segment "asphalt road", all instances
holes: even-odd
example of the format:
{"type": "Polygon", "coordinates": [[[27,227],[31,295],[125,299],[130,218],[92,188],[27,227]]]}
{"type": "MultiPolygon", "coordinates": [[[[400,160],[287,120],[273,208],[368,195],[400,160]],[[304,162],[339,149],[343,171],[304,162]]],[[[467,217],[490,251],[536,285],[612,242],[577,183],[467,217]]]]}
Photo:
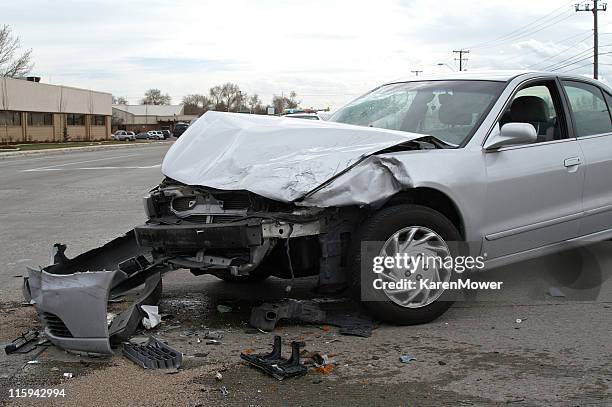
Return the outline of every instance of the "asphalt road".
{"type": "Polygon", "coordinates": [[[158,184],[162,177],[160,168],[163,157],[168,148],[168,144],[153,145],[88,152],[73,152],[57,155],[27,156],[0,160],[0,280],[0,298],[2,302],[19,301],[21,296],[18,289],[20,280],[13,276],[23,273],[25,265],[48,265],[50,248],[55,241],[68,244],[67,255],[71,257],[121,235],[144,220],[142,198],[150,188],[158,184]]]}
{"type": "MultiPolygon", "coordinates": [[[[612,308],[612,246],[606,243],[492,271],[490,278],[504,281],[504,290],[457,303],[441,318],[427,325],[408,327],[381,325],[370,339],[340,336],[335,328],[288,325],[278,329],[284,340],[305,339],[308,349],[336,355],[337,366],[330,375],[313,375],[280,383],[240,364],[237,353],[246,348],[266,351],[272,335],[245,333],[249,307],[254,303],[286,296],[284,281],[274,279],[249,287],[227,285],[212,277],[195,277],[182,270],[165,276],[161,311],[176,315],[175,322],[165,322],[156,334],[186,354],[185,370],[169,376],[159,372],[144,372],[117,355],[109,360],[75,358],[53,348],[24,356],[0,355],[2,402],[9,387],[60,386],[68,391],[62,405],[109,404],[153,405],[235,404],[240,405],[507,405],[612,405],[612,308]],[[204,346],[182,331],[202,331],[209,326],[224,331],[224,346],[204,346]],[[230,304],[234,310],[227,315],[216,312],[216,304],[230,304]],[[65,382],[58,376],[64,371],[78,372],[76,378],[65,382]],[[412,354],[418,359],[408,364],[399,363],[398,356],[412,354]],[[547,292],[552,287],[559,288],[566,297],[553,297],[547,292]],[[223,370],[223,382],[215,382],[214,373],[223,370]],[[225,397],[218,390],[222,384],[231,392],[225,397]],[[40,364],[26,365],[24,361],[37,358],[40,364]]],[[[21,276],[26,265],[45,265],[53,242],[67,243],[69,257],[107,242],[143,221],[141,197],[161,180],[160,164],[168,145],[151,146],[0,160],[0,245],[0,341],[6,341],[37,323],[32,307],[19,307],[21,276]]],[[[299,298],[312,297],[313,279],[299,282],[290,295],[299,298]]]]}

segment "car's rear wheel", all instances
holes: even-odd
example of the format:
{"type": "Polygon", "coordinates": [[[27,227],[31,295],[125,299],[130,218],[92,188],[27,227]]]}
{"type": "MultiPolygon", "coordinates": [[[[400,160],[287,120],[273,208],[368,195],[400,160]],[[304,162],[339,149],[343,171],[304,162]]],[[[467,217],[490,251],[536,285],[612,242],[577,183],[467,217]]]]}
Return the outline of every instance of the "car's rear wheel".
{"type": "Polygon", "coordinates": [[[353,246],[354,270],[353,287],[354,293],[359,295],[364,305],[377,317],[386,322],[405,325],[430,322],[444,313],[452,304],[444,290],[420,288],[419,280],[449,282],[453,277],[453,271],[437,266],[434,261],[433,267],[421,267],[412,271],[395,267],[386,268],[380,273],[373,273],[374,257],[394,257],[407,255],[411,258],[422,256],[445,258],[449,256],[457,256],[458,245],[449,243],[462,241],[460,233],[450,220],[440,213],[427,207],[409,204],[403,204],[382,209],[369,218],[359,227],[353,246]],[[380,283],[374,284],[375,279],[392,282],[402,279],[415,281],[415,289],[380,289],[380,283]]]}

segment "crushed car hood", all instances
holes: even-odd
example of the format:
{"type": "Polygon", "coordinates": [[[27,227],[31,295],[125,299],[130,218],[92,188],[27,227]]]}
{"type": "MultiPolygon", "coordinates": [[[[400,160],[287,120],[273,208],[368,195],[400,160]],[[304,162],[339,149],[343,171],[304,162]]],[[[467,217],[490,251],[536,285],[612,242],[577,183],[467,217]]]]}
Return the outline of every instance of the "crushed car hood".
{"type": "Polygon", "coordinates": [[[165,176],[188,185],[196,185],[225,190],[246,190],[277,201],[291,202],[301,197],[360,161],[364,158],[384,149],[419,138],[424,135],[320,121],[209,111],[194,123],[172,146],[163,160],[162,171],[165,176]]]}

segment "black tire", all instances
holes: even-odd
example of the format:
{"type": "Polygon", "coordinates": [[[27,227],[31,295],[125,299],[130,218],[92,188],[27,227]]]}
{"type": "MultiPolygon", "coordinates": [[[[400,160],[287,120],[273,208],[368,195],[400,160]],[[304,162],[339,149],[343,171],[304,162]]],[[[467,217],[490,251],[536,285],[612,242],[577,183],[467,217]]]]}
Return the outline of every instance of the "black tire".
{"type": "MultiPolygon", "coordinates": [[[[372,283],[375,277],[375,273],[364,273],[370,281],[362,281],[362,260],[371,265],[373,261],[373,255],[365,253],[362,257],[361,250],[361,242],[378,242],[377,253],[387,239],[400,229],[410,226],[420,226],[428,228],[435,232],[447,242],[457,242],[463,240],[460,233],[450,220],[440,213],[427,207],[409,204],[402,204],[382,209],[369,218],[365,220],[358,230],[352,246],[353,264],[353,277],[352,284],[353,294],[361,299],[361,287],[363,283],[369,299],[374,297],[377,301],[362,301],[363,305],[375,316],[385,322],[402,325],[410,325],[431,322],[448,310],[454,301],[444,301],[444,295],[432,303],[421,308],[405,308],[393,302],[380,290],[374,289],[372,283]]],[[[452,255],[456,256],[456,248],[451,248],[452,255]]]]}
{"type": "Polygon", "coordinates": [[[271,276],[267,273],[256,273],[258,274],[253,274],[242,276],[236,276],[229,274],[220,275],[216,275],[216,277],[226,282],[236,284],[241,284],[254,283],[261,282],[271,276]]]}

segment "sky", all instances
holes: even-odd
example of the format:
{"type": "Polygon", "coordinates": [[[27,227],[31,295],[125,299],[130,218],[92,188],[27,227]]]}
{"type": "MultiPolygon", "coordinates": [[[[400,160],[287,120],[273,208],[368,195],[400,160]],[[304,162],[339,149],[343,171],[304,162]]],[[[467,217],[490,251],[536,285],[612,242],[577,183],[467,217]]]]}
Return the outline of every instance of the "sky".
{"type": "MultiPolygon", "coordinates": [[[[468,49],[466,68],[470,70],[503,69],[557,69],[587,76],[592,74],[591,60],[593,13],[573,11],[576,1],[546,0],[483,1],[417,0],[338,1],[332,0],[283,1],[129,0],[30,0],[26,4],[4,1],[0,6],[0,24],[10,25],[24,47],[33,49],[34,74],[41,76],[43,82],[93,89],[127,97],[129,103],[138,103],[146,89],[158,88],[172,97],[172,103],[179,104],[184,94],[207,93],[211,86],[228,82],[237,83],[247,94],[257,93],[267,105],[273,96],[295,91],[303,107],[337,109],[354,98],[385,82],[413,77],[415,70],[436,74],[459,68],[453,50],[468,49]]],[[[612,8],[600,14],[600,80],[612,79],[612,8]]]]}

